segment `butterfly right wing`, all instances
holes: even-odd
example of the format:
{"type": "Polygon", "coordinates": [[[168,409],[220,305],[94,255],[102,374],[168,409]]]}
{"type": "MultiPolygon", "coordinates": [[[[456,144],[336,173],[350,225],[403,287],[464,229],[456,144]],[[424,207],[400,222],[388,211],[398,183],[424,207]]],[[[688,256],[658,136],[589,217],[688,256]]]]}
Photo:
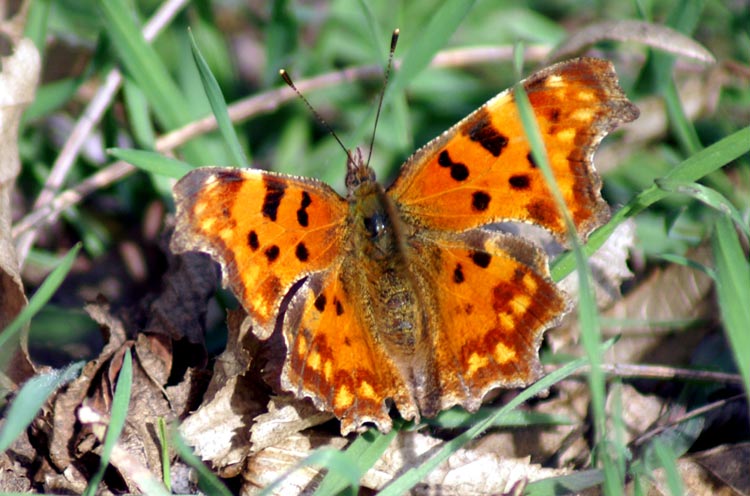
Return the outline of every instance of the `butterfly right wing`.
{"type": "Polygon", "coordinates": [[[174,192],[177,207],[175,232],[171,242],[173,252],[200,251],[208,253],[221,264],[224,284],[231,289],[254,320],[256,336],[266,339],[273,330],[282,300],[294,283],[306,276],[329,268],[341,257],[348,203],[331,188],[319,181],[251,169],[204,167],[190,172],[175,185],[174,192]]]}

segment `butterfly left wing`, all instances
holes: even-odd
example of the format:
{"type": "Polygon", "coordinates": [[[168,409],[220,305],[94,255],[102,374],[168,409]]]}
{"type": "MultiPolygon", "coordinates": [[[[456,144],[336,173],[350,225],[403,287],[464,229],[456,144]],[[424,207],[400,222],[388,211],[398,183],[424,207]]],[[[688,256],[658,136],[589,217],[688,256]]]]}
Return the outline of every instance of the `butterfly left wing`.
{"type": "Polygon", "coordinates": [[[175,185],[176,225],[170,248],[176,253],[194,250],[208,253],[221,264],[224,284],[232,290],[254,321],[254,333],[263,340],[273,332],[282,299],[296,282],[309,275],[327,269],[342,256],[342,241],[348,207],[346,201],[324,183],[315,180],[250,169],[203,167],[190,172],[175,185]]]}
{"type": "MultiPolygon", "coordinates": [[[[541,173],[534,161],[516,107],[512,89],[501,93],[413,155],[404,165],[398,178],[388,191],[404,218],[426,228],[451,231],[461,231],[499,221],[516,221],[534,223],[552,232],[561,241],[565,236],[564,224],[541,173]]],[[[628,101],[618,84],[611,62],[589,58],[581,58],[551,66],[531,76],[523,82],[542,134],[553,173],[578,230],[584,236],[606,219],[609,210],[599,194],[601,182],[593,170],[592,157],[601,139],[618,124],[636,119],[639,110],[628,101]]]]}

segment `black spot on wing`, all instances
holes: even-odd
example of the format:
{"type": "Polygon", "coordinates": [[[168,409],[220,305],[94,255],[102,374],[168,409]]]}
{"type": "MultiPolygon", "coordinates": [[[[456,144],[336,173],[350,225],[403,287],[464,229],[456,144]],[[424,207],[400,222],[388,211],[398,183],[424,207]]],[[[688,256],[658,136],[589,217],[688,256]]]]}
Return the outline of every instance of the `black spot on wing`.
{"type": "Polygon", "coordinates": [[[339,316],[343,314],[344,312],[343,306],[340,301],[336,298],[334,296],[334,304],[336,311],[336,315],[339,316]]]}
{"type": "Polygon", "coordinates": [[[453,281],[457,284],[463,283],[465,279],[463,272],[462,267],[460,263],[457,263],[453,273],[453,281]]]}
{"type": "Polygon", "coordinates": [[[249,232],[248,237],[248,244],[250,248],[254,251],[256,251],[259,247],[259,240],[257,234],[254,230],[253,230],[249,232]]]}
{"type": "Polygon", "coordinates": [[[303,262],[308,260],[309,256],[309,252],[304,243],[302,242],[301,242],[297,244],[295,251],[295,256],[296,256],[298,260],[303,261],[303,262]]]}
{"type": "Polygon", "coordinates": [[[314,305],[316,309],[320,312],[323,312],[325,309],[327,301],[325,296],[326,295],[322,294],[315,299],[314,305]]]}
{"type": "Polygon", "coordinates": [[[481,268],[487,268],[491,261],[491,255],[485,252],[477,251],[471,253],[471,259],[473,263],[481,268]]]}
{"type": "Polygon", "coordinates": [[[477,191],[472,194],[472,208],[476,211],[483,211],[487,209],[491,200],[491,196],[487,193],[483,191],[477,191]]]}
{"type": "Polygon", "coordinates": [[[514,189],[528,189],[530,185],[530,179],[528,175],[524,174],[514,175],[509,178],[509,182],[510,186],[514,189]]]}
{"type": "Polygon", "coordinates": [[[499,157],[503,150],[508,144],[508,138],[499,132],[493,125],[488,111],[484,107],[478,111],[477,120],[465,132],[471,140],[478,143],[486,150],[495,157],[499,157]]]}
{"type": "Polygon", "coordinates": [[[297,211],[297,219],[300,226],[304,227],[308,227],[309,223],[309,217],[306,209],[312,202],[310,195],[306,191],[302,191],[302,195],[299,209],[297,211]]]}
{"type": "Polygon", "coordinates": [[[463,181],[467,179],[469,175],[469,170],[465,164],[458,162],[453,162],[447,150],[440,151],[438,158],[438,164],[442,167],[450,169],[450,174],[453,179],[457,181],[463,181]]]}
{"type": "Polygon", "coordinates": [[[277,220],[278,209],[285,194],[286,186],[284,183],[277,179],[270,176],[264,176],[263,179],[266,190],[266,192],[261,210],[263,216],[273,221],[277,220]]]}
{"type": "Polygon", "coordinates": [[[527,153],[526,158],[529,163],[531,168],[534,169],[535,169],[538,167],[533,157],[533,155],[531,151],[527,153]]]}
{"type": "Polygon", "coordinates": [[[264,253],[269,263],[273,262],[279,257],[280,251],[279,247],[276,245],[272,245],[265,250],[264,253]]]}

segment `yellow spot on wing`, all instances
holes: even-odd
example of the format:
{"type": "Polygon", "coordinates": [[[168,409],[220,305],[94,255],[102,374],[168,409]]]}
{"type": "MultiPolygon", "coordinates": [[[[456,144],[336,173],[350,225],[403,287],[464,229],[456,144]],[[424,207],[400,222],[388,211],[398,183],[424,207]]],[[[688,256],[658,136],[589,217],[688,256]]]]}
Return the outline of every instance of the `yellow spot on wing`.
{"type": "Polygon", "coordinates": [[[563,86],[563,79],[561,76],[557,75],[550,75],[545,81],[544,83],[547,87],[552,88],[558,88],[563,86]]]}
{"type": "Polygon", "coordinates": [[[514,297],[511,301],[511,307],[514,314],[523,314],[530,305],[531,303],[531,299],[528,295],[520,294],[514,297]]]}
{"type": "Polygon", "coordinates": [[[329,360],[325,362],[324,367],[324,376],[326,380],[326,381],[330,381],[332,377],[332,362],[329,360]]]}
{"type": "Polygon", "coordinates": [[[229,228],[224,228],[219,232],[219,236],[224,240],[228,240],[232,238],[234,233],[233,229],[229,228]]]}
{"type": "Polygon", "coordinates": [[[478,370],[487,366],[490,359],[486,356],[480,356],[477,352],[473,352],[469,358],[469,362],[468,375],[471,376],[475,374],[478,370]]]}
{"type": "Polygon", "coordinates": [[[211,232],[212,228],[216,221],[215,218],[209,217],[200,222],[201,227],[202,231],[207,232],[211,232]]]}
{"type": "Polygon", "coordinates": [[[499,342],[495,347],[493,355],[497,363],[502,364],[514,359],[516,355],[514,351],[503,344],[504,343],[499,342]]]}
{"type": "Polygon", "coordinates": [[[592,109],[586,109],[583,108],[575,110],[571,115],[571,118],[577,120],[585,122],[590,122],[593,118],[593,113],[592,109]]]}
{"type": "Polygon", "coordinates": [[[347,385],[343,385],[336,393],[334,400],[334,409],[345,409],[349,407],[353,402],[354,398],[347,385]]]}
{"type": "Polygon", "coordinates": [[[372,400],[376,399],[375,392],[373,388],[368,382],[363,380],[360,384],[358,390],[359,396],[372,400]]]}
{"type": "Polygon", "coordinates": [[[575,130],[571,128],[568,128],[560,131],[555,135],[557,139],[563,142],[572,142],[576,134],[575,130]]]}
{"type": "Polygon", "coordinates": [[[321,366],[321,357],[319,353],[315,351],[311,351],[309,355],[307,360],[307,364],[312,370],[316,371],[320,370],[321,366]]]}

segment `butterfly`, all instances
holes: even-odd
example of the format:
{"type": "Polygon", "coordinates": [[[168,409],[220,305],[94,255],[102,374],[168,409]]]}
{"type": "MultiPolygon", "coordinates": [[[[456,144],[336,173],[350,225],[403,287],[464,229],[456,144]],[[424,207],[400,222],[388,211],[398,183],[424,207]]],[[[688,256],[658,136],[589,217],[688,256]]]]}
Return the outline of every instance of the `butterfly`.
{"type": "MultiPolygon", "coordinates": [[[[281,375],[281,387],[300,398],[310,398],[318,409],[335,413],[344,435],[372,423],[385,433],[393,427],[389,411],[393,404],[404,419],[417,420],[456,405],[475,412],[487,392],[498,387],[521,387],[534,381],[541,372],[538,352],[544,331],[558,321],[568,307],[568,300],[551,279],[545,254],[536,244],[519,236],[486,228],[490,224],[503,221],[530,223],[542,227],[563,242],[566,235],[565,224],[532,153],[520,121],[513,90],[505,90],[409,157],[390,187],[381,186],[359,150],[348,155],[346,174],[346,198],[318,180],[252,169],[205,167],[188,172],[175,186],[176,226],[171,245],[174,252],[203,251],[221,264],[224,285],[231,289],[251,318],[255,335],[267,340],[278,324],[287,348],[281,375]]],[[[536,116],[554,176],[579,235],[584,238],[607,219],[610,211],[600,195],[601,182],[592,165],[593,154],[604,136],[619,124],[634,120],[639,113],[620,88],[611,62],[599,59],[579,58],[545,68],[521,82],[536,116]]]]}

